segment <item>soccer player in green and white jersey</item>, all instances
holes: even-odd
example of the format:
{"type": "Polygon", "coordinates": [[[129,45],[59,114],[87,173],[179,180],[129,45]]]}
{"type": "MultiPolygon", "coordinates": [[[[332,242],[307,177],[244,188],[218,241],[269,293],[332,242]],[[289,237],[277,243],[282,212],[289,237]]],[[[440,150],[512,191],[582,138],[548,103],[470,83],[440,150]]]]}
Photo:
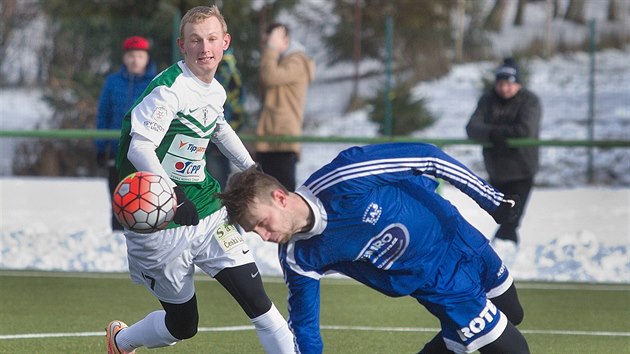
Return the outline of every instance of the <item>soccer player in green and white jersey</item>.
{"type": "Polygon", "coordinates": [[[133,281],[144,285],[161,302],[163,310],[153,312],[129,327],[120,320],[111,321],[107,328],[108,353],[132,353],[139,347],[153,348],[171,345],[196,335],[199,317],[193,277],[196,266],[222,284],[241,306],[254,325],[262,345],[267,353],[294,353],[293,338],[285,320],[265,293],[260,275],[251,253],[236,227],[227,223],[226,211],[214,194],[221,188],[205,167],[205,151],[209,143],[214,143],[239,169],[245,169],[255,164],[245,147],[223,116],[223,105],[226,99],[225,89],[214,79],[216,70],[231,39],[224,19],[216,6],[200,6],[192,9],[183,16],[177,43],[184,58],[161,73],[152,81],[123,121],[117,164],[121,179],[134,171],[147,171],[159,174],[170,180],[178,199],[178,207],[173,222],[164,230],[149,234],[139,234],[125,229],[130,274],[133,281]]]}

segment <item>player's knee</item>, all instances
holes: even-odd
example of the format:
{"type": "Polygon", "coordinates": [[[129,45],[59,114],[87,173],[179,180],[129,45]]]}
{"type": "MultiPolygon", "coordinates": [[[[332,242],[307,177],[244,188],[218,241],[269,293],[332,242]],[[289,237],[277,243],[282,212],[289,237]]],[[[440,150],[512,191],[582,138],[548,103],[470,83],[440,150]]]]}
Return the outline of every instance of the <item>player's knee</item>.
{"type": "Polygon", "coordinates": [[[515,325],[519,325],[523,321],[524,317],[524,312],[522,307],[519,307],[508,319],[515,325]]]}
{"type": "Polygon", "coordinates": [[[272,303],[270,299],[265,295],[264,297],[260,297],[254,298],[249,301],[249,310],[248,316],[251,318],[255,318],[266,313],[271,309],[272,303]]]}
{"type": "Polygon", "coordinates": [[[507,308],[501,310],[506,316],[510,322],[514,325],[518,325],[523,322],[524,316],[524,311],[522,307],[523,306],[517,305],[519,306],[511,306],[507,308]]]}
{"type": "Polygon", "coordinates": [[[174,337],[180,340],[189,339],[196,335],[198,330],[199,316],[197,306],[196,296],[193,296],[189,301],[183,304],[172,304],[161,302],[166,312],[165,323],[168,330],[174,337]]]}
{"type": "Polygon", "coordinates": [[[265,291],[263,286],[261,285],[252,284],[252,285],[248,292],[244,293],[240,293],[235,297],[249,318],[255,318],[268,312],[272,306],[272,303],[265,291]]]}
{"type": "Polygon", "coordinates": [[[194,337],[197,333],[198,332],[197,325],[187,325],[189,326],[176,327],[173,334],[172,332],[173,337],[174,337],[180,340],[190,339],[190,338],[194,337]]]}
{"type": "Polygon", "coordinates": [[[515,286],[513,283],[506,292],[495,298],[492,298],[491,301],[505,314],[508,319],[512,324],[516,325],[520,324],[523,320],[524,316],[524,311],[522,306],[521,306],[515,286]]]}
{"type": "Polygon", "coordinates": [[[189,339],[196,335],[198,331],[198,324],[199,318],[198,314],[196,314],[189,318],[184,318],[180,316],[167,317],[166,322],[167,327],[170,333],[176,338],[180,340],[189,339]]]}

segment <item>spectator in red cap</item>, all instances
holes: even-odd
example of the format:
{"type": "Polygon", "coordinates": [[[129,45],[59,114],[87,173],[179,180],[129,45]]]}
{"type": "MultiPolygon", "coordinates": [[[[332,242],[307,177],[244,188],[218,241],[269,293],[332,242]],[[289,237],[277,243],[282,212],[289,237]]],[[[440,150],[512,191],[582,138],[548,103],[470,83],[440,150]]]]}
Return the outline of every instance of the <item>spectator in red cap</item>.
{"type": "MultiPolygon", "coordinates": [[[[156,75],[156,67],[149,55],[150,44],[146,38],[139,36],[132,36],[123,41],[122,46],[124,53],[122,59],[124,65],[118,71],[107,76],[99,100],[97,116],[97,129],[120,130],[122,121],[126,113],[156,75]]],[[[118,174],[115,167],[115,159],[118,147],[118,139],[112,140],[96,140],[97,163],[101,167],[107,169],[109,184],[110,196],[116,186],[118,181],[118,174]]],[[[111,221],[113,230],[122,230],[122,226],[118,222],[112,213],[111,221]]]]}
{"type": "Polygon", "coordinates": [[[133,36],[124,40],[123,44],[123,48],[125,51],[136,50],[148,51],[150,49],[149,42],[146,38],[139,36],[133,36]]]}

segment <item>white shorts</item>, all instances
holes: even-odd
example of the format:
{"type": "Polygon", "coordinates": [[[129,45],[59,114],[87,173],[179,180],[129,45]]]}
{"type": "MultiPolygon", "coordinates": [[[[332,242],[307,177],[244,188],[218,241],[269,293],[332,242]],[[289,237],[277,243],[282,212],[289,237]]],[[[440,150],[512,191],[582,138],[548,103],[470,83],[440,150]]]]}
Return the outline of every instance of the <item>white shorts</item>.
{"type": "Polygon", "coordinates": [[[145,285],[159,300],[169,303],[178,304],[184,303],[191,299],[195,292],[194,279],[195,265],[212,277],[225,268],[233,267],[254,262],[254,258],[242,236],[234,225],[227,224],[227,214],[224,207],[203,219],[195,226],[185,226],[168,229],[150,234],[140,234],[125,230],[130,277],[134,282],[145,285]]]}

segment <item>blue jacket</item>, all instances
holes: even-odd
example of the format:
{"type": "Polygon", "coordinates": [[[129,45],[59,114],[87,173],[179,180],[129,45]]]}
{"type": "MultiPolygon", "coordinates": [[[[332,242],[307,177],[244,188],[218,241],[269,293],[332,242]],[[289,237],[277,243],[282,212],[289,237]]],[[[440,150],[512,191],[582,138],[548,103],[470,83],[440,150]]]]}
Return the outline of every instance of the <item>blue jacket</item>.
{"type": "Polygon", "coordinates": [[[289,323],[295,335],[300,353],[322,353],[323,345],[319,330],[319,280],[325,273],[339,273],[344,274],[388,296],[412,296],[419,300],[426,296],[439,296],[441,289],[447,289],[450,284],[440,284],[427,288],[441,264],[453,254],[479,254],[488,247],[488,240],[468,223],[452,204],[435,192],[437,185],[435,178],[446,180],[473,199],[478,205],[490,214],[503,202],[503,195],[460,163],[431,144],[393,143],[350,148],[340,153],[334,160],[317,171],[296,191],[309,204],[315,215],[315,222],[312,231],[295,235],[288,243],[279,246],[279,257],[288,287],[289,323]]]}
{"type": "MultiPolygon", "coordinates": [[[[136,76],[130,75],[124,65],[119,71],[108,75],[103,86],[99,100],[96,127],[98,129],[120,129],[124,117],[127,112],[133,105],[135,101],[142,93],[157,73],[156,65],[150,60],[144,75],[140,76],[136,76]]],[[[114,140],[96,140],[97,153],[107,153],[110,159],[116,158],[118,146],[118,139],[114,140]]]]}

